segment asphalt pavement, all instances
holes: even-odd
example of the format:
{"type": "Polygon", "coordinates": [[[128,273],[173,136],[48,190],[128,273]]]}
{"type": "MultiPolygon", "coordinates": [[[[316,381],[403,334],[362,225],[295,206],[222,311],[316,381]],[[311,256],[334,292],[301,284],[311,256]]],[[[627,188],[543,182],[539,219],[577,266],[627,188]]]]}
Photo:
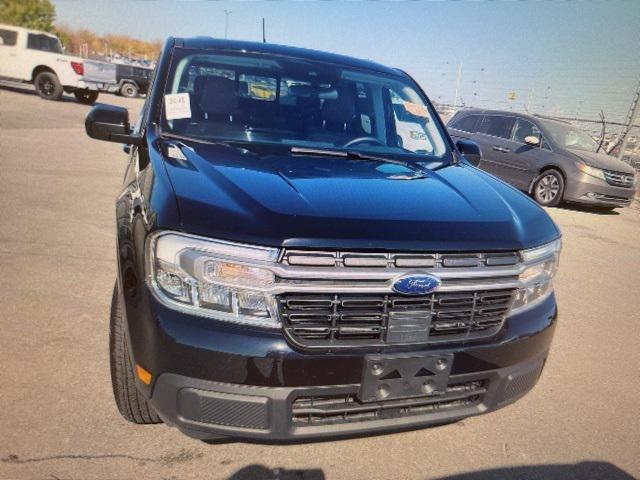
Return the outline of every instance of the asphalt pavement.
{"type": "MultiPolygon", "coordinates": [[[[269,445],[229,441],[211,445],[191,439],[164,425],[134,426],[121,418],[112,399],[108,358],[108,312],[115,275],[114,206],[127,160],[120,145],[91,140],[84,134],[84,118],[89,109],[68,97],[65,102],[46,102],[29,92],[1,88],[0,103],[0,479],[174,479],[201,478],[227,480],[445,479],[450,480],[600,479],[619,480],[640,477],[640,209],[637,204],[609,215],[584,209],[557,208],[548,210],[563,232],[564,245],[556,285],[560,316],[552,351],[538,386],[517,403],[494,413],[435,428],[345,440],[287,445],[269,445]]],[[[127,106],[135,117],[143,102],[104,94],[98,101],[127,106]]]]}

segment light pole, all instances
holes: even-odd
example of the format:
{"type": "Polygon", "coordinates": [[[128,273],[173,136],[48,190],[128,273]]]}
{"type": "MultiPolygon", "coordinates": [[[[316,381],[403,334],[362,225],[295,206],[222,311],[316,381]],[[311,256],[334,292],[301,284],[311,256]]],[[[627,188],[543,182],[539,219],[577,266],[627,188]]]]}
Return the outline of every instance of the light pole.
{"type": "Polygon", "coordinates": [[[225,39],[229,38],[228,37],[228,31],[229,15],[233,12],[229,10],[224,9],[225,19],[225,39]]]}

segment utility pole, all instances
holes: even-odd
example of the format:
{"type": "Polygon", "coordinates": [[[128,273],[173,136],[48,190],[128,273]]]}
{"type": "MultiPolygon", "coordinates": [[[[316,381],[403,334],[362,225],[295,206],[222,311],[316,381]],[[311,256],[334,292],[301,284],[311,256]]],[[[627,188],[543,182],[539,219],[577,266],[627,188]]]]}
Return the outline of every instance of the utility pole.
{"type": "Polygon", "coordinates": [[[533,101],[534,93],[534,88],[533,85],[530,89],[528,98],[528,102],[526,106],[525,105],[525,109],[527,113],[531,113],[531,109],[533,101]]]}
{"type": "Polygon", "coordinates": [[[224,9],[225,19],[225,39],[229,38],[228,37],[228,33],[229,15],[233,12],[229,10],[224,9]]]}
{"type": "Polygon", "coordinates": [[[622,160],[625,151],[628,143],[628,134],[636,120],[637,117],[640,110],[640,80],[638,86],[631,105],[626,121],[626,125],[623,129],[619,138],[617,144],[621,144],[620,150],[618,155],[618,159],[622,160]]]}
{"type": "Polygon", "coordinates": [[[265,23],[265,21],[264,16],[262,19],[262,39],[263,43],[266,43],[265,23]]]}
{"type": "Polygon", "coordinates": [[[459,63],[458,66],[456,79],[456,83],[454,99],[453,105],[455,109],[457,106],[461,79],[462,67],[462,63],[459,63]]]}

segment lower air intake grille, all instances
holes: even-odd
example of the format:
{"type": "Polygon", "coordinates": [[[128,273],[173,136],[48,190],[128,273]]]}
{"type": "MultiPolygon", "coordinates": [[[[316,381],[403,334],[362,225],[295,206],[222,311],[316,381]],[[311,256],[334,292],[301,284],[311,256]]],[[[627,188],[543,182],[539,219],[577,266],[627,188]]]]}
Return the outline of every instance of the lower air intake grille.
{"type": "Polygon", "coordinates": [[[440,292],[418,297],[378,294],[282,294],[277,299],[286,334],[297,344],[310,347],[379,346],[390,344],[432,343],[454,342],[490,337],[499,331],[513,300],[514,289],[466,292],[440,292]]]}
{"type": "Polygon", "coordinates": [[[487,390],[488,380],[478,380],[462,383],[449,385],[445,394],[440,396],[412,398],[371,403],[361,403],[355,394],[349,394],[325,396],[299,397],[294,400],[292,407],[292,423],[296,426],[305,426],[357,422],[428,414],[446,410],[464,409],[480,404],[487,390]]]}

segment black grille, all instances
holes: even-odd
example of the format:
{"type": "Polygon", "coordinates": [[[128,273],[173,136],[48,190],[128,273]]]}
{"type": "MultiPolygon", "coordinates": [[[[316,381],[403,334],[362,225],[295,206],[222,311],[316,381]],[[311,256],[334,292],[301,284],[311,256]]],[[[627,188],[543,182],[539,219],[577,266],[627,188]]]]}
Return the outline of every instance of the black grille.
{"type": "Polygon", "coordinates": [[[611,185],[629,188],[633,187],[634,175],[620,172],[605,170],[604,175],[607,182],[611,185]]]}
{"type": "Polygon", "coordinates": [[[297,344],[310,347],[357,346],[380,346],[391,344],[451,342],[488,337],[494,335],[501,327],[512,302],[514,289],[504,289],[467,292],[440,292],[418,297],[378,294],[283,294],[277,298],[286,334],[297,344]]]}
{"type": "Polygon", "coordinates": [[[412,398],[370,403],[360,402],[355,394],[348,394],[324,396],[302,397],[296,398],[292,405],[292,423],[297,426],[303,426],[345,423],[430,414],[440,411],[462,409],[473,407],[481,403],[488,386],[487,379],[448,385],[445,395],[412,398]]]}

